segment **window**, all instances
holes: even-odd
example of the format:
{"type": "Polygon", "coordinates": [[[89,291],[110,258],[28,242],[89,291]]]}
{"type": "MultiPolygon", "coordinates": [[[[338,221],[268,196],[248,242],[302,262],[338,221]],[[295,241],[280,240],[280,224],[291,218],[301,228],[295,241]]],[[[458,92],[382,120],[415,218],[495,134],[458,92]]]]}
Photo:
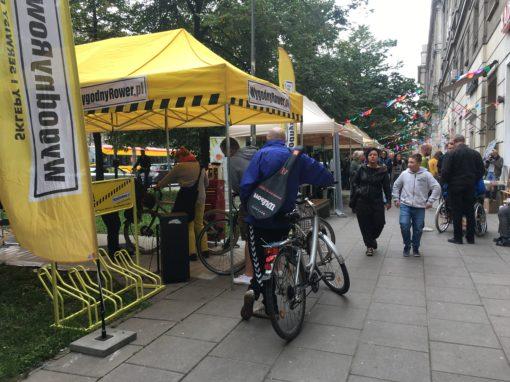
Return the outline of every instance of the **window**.
{"type": "Polygon", "coordinates": [[[474,4],[473,12],[472,17],[472,22],[473,42],[473,50],[477,50],[476,49],[478,45],[478,41],[479,21],[479,1],[475,1],[474,4]]]}

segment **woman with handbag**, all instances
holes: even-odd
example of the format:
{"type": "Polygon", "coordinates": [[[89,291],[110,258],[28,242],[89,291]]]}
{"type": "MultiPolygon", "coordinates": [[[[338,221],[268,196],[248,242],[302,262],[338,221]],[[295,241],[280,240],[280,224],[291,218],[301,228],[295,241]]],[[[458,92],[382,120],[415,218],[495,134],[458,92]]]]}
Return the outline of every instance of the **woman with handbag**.
{"type": "MultiPolygon", "coordinates": [[[[175,157],[177,163],[167,175],[163,179],[158,182],[157,187],[161,188],[171,183],[179,183],[180,187],[173,207],[172,212],[185,212],[188,216],[189,253],[191,262],[197,260],[196,238],[203,229],[203,221],[205,206],[206,189],[209,183],[206,170],[202,168],[194,155],[183,146],[176,152],[175,157]]],[[[203,235],[200,245],[203,254],[207,256],[208,252],[207,235],[203,235]]]]}
{"type": "Polygon", "coordinates": [[[385,224],[385,213],[384,209],[389,210],[391,207],[391,196],[390,181],[386,165],[379,164],[379,150],[375,148],[370,148],[366,152],[367,163],[360,166],[353,179],[351,191],[351,200],[349,205],[356,214],[364,242],[367,248],[366,253],[367,256],[372,256],[377,248],[377,239],[381,234],[385,224]]]}

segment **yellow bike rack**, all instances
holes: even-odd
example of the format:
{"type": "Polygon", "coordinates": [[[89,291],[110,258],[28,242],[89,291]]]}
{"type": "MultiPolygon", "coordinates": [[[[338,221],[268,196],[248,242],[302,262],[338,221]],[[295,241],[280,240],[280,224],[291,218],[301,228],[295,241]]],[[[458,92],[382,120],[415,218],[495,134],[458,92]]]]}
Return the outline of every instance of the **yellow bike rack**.
{"type": "MultiPolygon", "coordinates": [[[[139,265],[138,236],[138,227],[136,205],[134,201],[134,181],[123,179],[123,187],[131,191],[132,203],[128,204],[124,203],[122,208],[103,210],[95,215],[99,215],[134,208],[135,240],[135,262],[126,250],[119,250],[111,258],[103,248],[98,250],[97,258],[101,270],[99,276],[96,269],[87,270],[83,265],[74,266],[65,272],[58,271],[56,263],[45,265],[38,270],[38,277],[52,301],[54,309],[54,326],[60,328],[69,328],[88,331],[98,328],[101,324],[99,310],[100,306],[100,287],[97,277],[101,279],[101,287],[104,303],[107,307],[106,322],[110,322],[137,305],[158,293],[165,288],[160,276],[139,265]],[[71,312],[64,302],[71,300],[78,302],[81,307],[71,312]]],[[[119,180],[95,182],[101,184],[101,189],[118,189],[119,180]]],[[[115,197],[115,192],[109,193],[110,197],[115,197]]]]}

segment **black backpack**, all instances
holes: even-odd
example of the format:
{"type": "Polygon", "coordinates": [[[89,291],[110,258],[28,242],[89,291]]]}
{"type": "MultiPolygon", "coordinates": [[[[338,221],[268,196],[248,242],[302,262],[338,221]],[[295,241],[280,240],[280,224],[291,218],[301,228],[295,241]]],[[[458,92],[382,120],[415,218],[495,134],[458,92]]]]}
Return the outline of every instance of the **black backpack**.
{"type": "Polygon", "coordinates": [[[258,220],[262,220],[270,218],[277,214],[285,202],[287,190],[288,177],[300,155],[302,154],[302,147],[297,147],[292,150],[291,154],[281,169],[277,171],[269,177],[259,183],[248,200],[247,206],[249,214],[258,220]]]}

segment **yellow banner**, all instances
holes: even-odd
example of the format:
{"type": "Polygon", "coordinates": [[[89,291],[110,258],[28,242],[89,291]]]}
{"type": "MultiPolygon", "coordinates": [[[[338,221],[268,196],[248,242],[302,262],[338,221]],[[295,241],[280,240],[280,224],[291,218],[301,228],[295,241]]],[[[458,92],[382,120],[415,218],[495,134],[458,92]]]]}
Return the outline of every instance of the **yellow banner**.
{"type": "MultiPolygon", "coordinates": [[[[279,86],[291,93],[296,92],[295,83],[295,77],[292,63],[288,54],[283,48],[279,47],[278,49],[279,55],[278,71],[279,79],[279,86]]],[[[287,146],[294,147],[297,143],[297,125],[294,123],[290,123],[281,126],[286,129],[287,141],[287,146]]]]}
{"type": "Polygon", "coordinates": [[[39,0],[0,0],[0,81],[3,85],[0,89],[0,194],[14,232],[21,245],[40,257],[56,262],[81,262],[94,258],[97,252],[97,242],[88,164],[88,157],[75,55],[68,3],[64,0],[47,1],[39,0]]]}
{"type": "Polygon", "coordinates": [[[133,178],[121,178],[123,179],[118,179],[103,181],[93,182],[92,185],[94,211],[96,215],[102,215],[131,208],[134,206],[135,201],[134,182],[133,178]]]}

